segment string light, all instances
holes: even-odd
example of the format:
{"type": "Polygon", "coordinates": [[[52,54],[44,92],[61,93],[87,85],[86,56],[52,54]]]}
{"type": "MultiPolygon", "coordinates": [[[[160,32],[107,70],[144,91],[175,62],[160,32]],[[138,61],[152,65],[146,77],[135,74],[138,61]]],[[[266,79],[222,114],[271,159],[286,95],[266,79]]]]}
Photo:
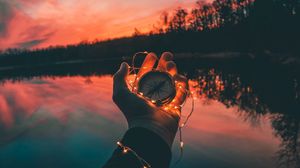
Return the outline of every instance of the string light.
{"type": "MultiPolygon", "coordinates": [[[[180,149],[180,155],[176,162],[175,161],[174,167],[180,162],[183,157],[184,145],[182,133],[182,130],[187,124],[194,111],[194,92],[190,92],[189,90],[186,90],[188,94],[188,95],[192,97],[192,108],[187,117],[185,120],[185,121],[182,122],[179,127],[179,133],[180,149]]],[[[180,119],[182,119],[182,115],[183,114],[179,113],[180,117],[180,119]]],[[[186,99],[183,104],[180,106],[184,106],[186,102],[186,99]]]]}
{"type": "Polygon", "coordinates": [[[123,153],[127,153],[128,151],[127,147],[126,149],[125,147],[123,150],[123,153]]]}
{"type": "Polygon", "coordinates": [[[183,148],[184,144],[184,142],[182,140],[180,143],[180,147],[183,148]]]}
{"type": "MultiPolygon", "coordinates": [[[[184,144],[182,134],[182,130],[186,125],[194,110],[194,100],[196,100],[196,97],[194,96],[194,92],[190,92],[187,88],[183,88],[182,84],[181,86],[177,80],[175,80],[176,88],[179,90],[184,91],[189,95],[192,97],[192,108],[187,117],[182,123],[179,127],[179,132],[180,150],[180,154],[179,158],[175,164],[175,166],[180,162],[183,156],[183,152],[184,144]]],[[[146,51],[142,52],[138,52],[134,54],[132,61],[131,69],[130,74],[133,73],[134,79],[135,80],[130,80],[131,91],[142,96],[144,96],[142,92],[137,93],[137,88],[135,85],[138,81],[140,79],[137,75],[136,69],[137,70],[142,69],[140,68],[135,67],[135,59],[138,54],[150,54],[146,51]]],[[[122,148],[124,154],[129,152],[129,151],[135,155],[141,163],[143,166],[143,168],[149,168],[151,167],[144,159],[139,156],[130,148],[125,146],[119,142],[116,143],[122,148]]],[[[182,107],[183,107],[186,101],[186,99],[182,104],[178,106],[174,105],[177,99],[173,99],[169,105],[170,106],[165,106],[163,109],[167,111],[169,110],[173,111],[171,110],[177,111],[180,118],[182,120],[182,116],[180,111],[177,110],[182,107]]],[[[147,100],[154,104],[157,102],[154,100],[152,100],[146,97],[143,97],[147,100]]],[[[141,67],[144,69],[148,69],[150,67],[141,67]]]]}
{"type": "Polygon", "coordinates": [[[144,168],[151,168],[151,165],[141,157],[132,149],[129,147],[124,145],[119,141],[118,140],[117,144],[121,149],[123,154],[126,154],[130,152],[131,153],[136,157],[142,166],[144,168]]]}

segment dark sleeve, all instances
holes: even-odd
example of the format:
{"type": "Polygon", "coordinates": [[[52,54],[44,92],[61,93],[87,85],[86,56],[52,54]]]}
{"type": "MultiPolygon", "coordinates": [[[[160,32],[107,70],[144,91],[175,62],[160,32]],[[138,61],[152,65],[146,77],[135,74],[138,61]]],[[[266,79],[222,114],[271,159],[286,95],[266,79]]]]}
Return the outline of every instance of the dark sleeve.
{"type": "MultiPolygon", "coordinates": [[[[124,146],[126,146],[130,148],[134,151],[142,158],[150,164],[151,168],[168,168],[170,164],[171,158],[171,152],[169,147],[165,141],[160,137],[156,134],[149,130],[144,128],[132,128],[127,131],[124,136],[121,142],[124,146]]],[[[144,168],[140,162],[131,152],[123,153],[121,147],[117,147],[110,158],[102,168],[144,168]]]]}

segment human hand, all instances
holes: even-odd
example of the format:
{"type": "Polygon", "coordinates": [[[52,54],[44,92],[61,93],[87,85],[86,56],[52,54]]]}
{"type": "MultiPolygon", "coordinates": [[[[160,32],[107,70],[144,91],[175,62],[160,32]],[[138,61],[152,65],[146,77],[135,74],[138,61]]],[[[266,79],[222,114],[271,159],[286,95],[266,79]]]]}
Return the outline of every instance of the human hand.
{"type": "MultiPolygon", "coordinates": [[[[123,62],[113,78],[113,100],[122,112],[126,118],[128,123],[129,128],[142,127],[150,130],[157,134],[164,139],[167,144],[171,147],[178,129],[179,119],[180,121],[181,106],[185,100],[187,95],[187,87],[188,89],[187,79],[183,76],[178,74],[177,71],[176,65],[173,61],[173,54],[169,52],[162,53],[162,55],[158,63],[157,70],[162,71],[169,73],[176,82],[176,94],[174,99],[169,103],[163,106],[159,107],[147,100],[142,96],[134,93],[130,91],[126,82],[129,75],[129,67],[127,63],[123,62]]],[[[146,57],[137,75],[137,79],[140,79],[143,75],[152,70],[157,60],[157,56],[153,53],[149,53],[146,57]]],[[[137,82],[135,82],[133,87],[137,87],[137,82]]]]}

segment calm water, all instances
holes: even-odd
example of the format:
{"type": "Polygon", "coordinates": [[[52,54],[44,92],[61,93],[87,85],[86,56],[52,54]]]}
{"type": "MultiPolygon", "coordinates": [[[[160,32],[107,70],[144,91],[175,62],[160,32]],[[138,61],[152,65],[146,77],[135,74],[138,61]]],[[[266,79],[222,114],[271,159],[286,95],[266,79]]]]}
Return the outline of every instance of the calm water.
{"type": "MultiPolygon", "coordinates": [[[[112,80],[111,75],[101,75],[81,76],[42,77],[36,77],[29,79],[15,80],[6,80],[0,87],[0,168],[13,168],[26,167],[37,168],[41,167],[48,168],[78,167],[97,168],[101,167],[109,157],[116,146],[116,141],[121,138],[127,127],[125,119],[111,100],[112,92],[112,80]]],[[[185,168],[201,167],[228,168],[248,167],[265,168],[275,167],[281,164],[285,167],[299,167],[299,116],[289,112],[297,106],[292,104],[288,108],[283,99],[280,108],[276,107],[277,99],[268,101],[258,87],[257,91],[251,86],[251,82],[244,82],[239,76],[222,73],[211,69],[198,70],[196,74],[190,77],[190,86],[195,94],[195,110],[187,126],[183,131],[185,145],[184,157],[179,166],[185,168]],[[287,111],[279,111],[286,107],[287,111]]],[[[179,157],[178,140],[173,147],[173,161],[179,157]]],[[[183,110],[184,117],[191,108],[191,97],[183,110]]],[[[290,93],[296,103],[298,103],[297,90],[290,93]]],[[[290,87],[298,89],[293,80],[290,87]]]]}

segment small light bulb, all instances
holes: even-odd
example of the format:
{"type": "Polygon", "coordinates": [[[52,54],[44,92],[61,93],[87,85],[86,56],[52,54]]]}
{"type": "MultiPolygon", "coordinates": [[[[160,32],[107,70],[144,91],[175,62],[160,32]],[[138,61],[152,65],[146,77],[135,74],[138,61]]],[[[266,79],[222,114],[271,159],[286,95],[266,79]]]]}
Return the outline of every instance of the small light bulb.
{"type": "Polygon", "coordinates": [[[183,148],[184,144],[181,140],[180,145],[180,147],[183,148]]]}
{"type": "Polygon", "coordinates": [[[128,151],[128,149],[124,148],[123,151],[123,153],[127,153],[128,151]]]}
{"type": "Polygon", "coordinates": [[[121,144],[118,140],[117,145],[121,146],[121,144]]]}
{"type": "Polygon", "coordinates": [[[184,127],[185,126],[184,122],[182,125],[181,123],[181,127],[184,127]]]}
{"type": "Polygon", "coordinates": [[[157,102],[155,100],[151,100],[152,104],[153,103],[157,102]]]}
{"type": "Polygon", "coordinates": [[[143,93],[141,92],[138,93],[143,96],[143,93]]]}

